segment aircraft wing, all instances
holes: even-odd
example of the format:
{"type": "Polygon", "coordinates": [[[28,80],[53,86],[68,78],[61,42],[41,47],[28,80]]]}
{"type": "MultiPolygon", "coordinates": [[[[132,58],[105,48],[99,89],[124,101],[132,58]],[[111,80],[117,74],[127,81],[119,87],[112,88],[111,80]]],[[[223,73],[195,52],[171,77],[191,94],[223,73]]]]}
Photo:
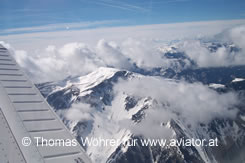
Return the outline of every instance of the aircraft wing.
{"type": "Polygon", "coordinates": [[[27,77],[10,54],[7,49],[0,45],[0,162],[3,163],[87,163],[91,162],[83,149],[79,144],[56,114],[48,104],[34,85],[27,77]]]}

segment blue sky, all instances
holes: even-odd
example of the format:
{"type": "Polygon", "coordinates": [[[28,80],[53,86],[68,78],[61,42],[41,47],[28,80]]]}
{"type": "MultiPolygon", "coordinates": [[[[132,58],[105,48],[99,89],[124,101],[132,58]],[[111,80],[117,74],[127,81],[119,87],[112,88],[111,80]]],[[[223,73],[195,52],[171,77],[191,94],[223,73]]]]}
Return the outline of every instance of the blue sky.
{"type": "Polygon", "coordinates": [[[1,0],[0,11],[0,30],[4,30],[12,28],[22,28],[27,27],[42,26],[50,24],[64,23],[97,22],[107,21],[107,23],[96,23],[91,26],[85,26],[89,28],[104,26],[123,26],[134,25],[157,24],[198,21],[215,20],[242,19],[245,18],[245,0],[1,0]]]}

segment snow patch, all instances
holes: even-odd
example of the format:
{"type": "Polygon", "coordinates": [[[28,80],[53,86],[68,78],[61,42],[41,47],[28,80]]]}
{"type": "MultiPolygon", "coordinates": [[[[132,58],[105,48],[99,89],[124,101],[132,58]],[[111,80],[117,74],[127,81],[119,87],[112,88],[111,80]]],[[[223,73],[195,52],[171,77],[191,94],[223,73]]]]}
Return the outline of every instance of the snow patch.
{"type": "Polygon", "coordinates": [[[240,82],[245,80],[245,79],[241,78],[236,78],[231,81],[233,82],[240,82]]]}
{"type": "Polygon", "coordinates": [[[225,85],[213,83],[212,83],[208,85],[210,86],[208,87],[216,89],[220,88],[224,88],[225,86],[225,85]]]}

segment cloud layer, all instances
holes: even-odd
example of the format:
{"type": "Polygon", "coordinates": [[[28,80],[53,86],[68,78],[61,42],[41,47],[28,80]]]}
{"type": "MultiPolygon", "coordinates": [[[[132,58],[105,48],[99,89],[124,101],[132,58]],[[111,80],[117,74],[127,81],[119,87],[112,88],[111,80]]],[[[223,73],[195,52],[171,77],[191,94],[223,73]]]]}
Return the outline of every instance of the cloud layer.
{"type": "MultiPolygon", "coordinates": [[[[226,21],[217,21],[189,22],[183,23],[167,24],[147,25],[139,26],[117,27],[80,30],[68,30],[48,32],[47,31],[31,33],[27,33],[12,35],[0,35],[0,40],[10,43],[16,49],[22,49],[31,53],[36,50],[44,48],[50,45],[54,45],[58,47],[71,42],[83,42],[92,46],[94,46],[101,39],[109,40],[113,40],[117,42],[120,42],[128,38],[133,38],[137,40],[142,39],[147,39],[157,41],[162,41],[166,42],[174,40],[191,39],[195,38],[208,37],[212,36],[230,28],[234,27],[238,25],[245,24],[245,20],[228,20],[226,21]]],[[[63,29],[67,26],[73,27],[80,26],[81,22],[77,24],[63,24],[51,25],[57,28],[63,28],[63,29]]],[[[36,27],[43,29],[50,28],[50,25],[45,27],[36,27]]],[[[32,29],[25,29],[30,31],[32,29]]]]}
{"type": "MultiPolygon", "coordinates": [[[[191,60],[195,62],[198,67],[217,67],[224,66],[245,65],[245,26],[241,25],[230,29],[220,34],[221,35],[226,38],[225,41],[230,43],[234,43],[234,45],[228,47],[224,46],[218,47],[216,51],[210,51],[204,41],[200,41],[208,36],[210,37],[214,34],[218,34],[218,26],[220,31],[226,27],[232,27],[231,23],[238,24],[244,21],[219,21],[206,23],[208,22],[189,23],[162,25],[158,25],[131,27],[111,28],[110,34],[108,34],[108,29],[102,29],[94,30],[94,33],[90,36],[95,36],[99,31],[111,37],[117,31],[113,41],[108,41],[104,39],[100,39],[94,44],[79,42],[74,42],[58,45],[58,43],[51,44],[47,46],[48,42],[53,39],[46,38],[47,43],[44,47],[41,40],[39,43],[39,48],[32,50],[20,50],[13,48],[9,45],[5,44],[12,52],[17,61],[25,70],[35,82],[40,82],[63,79],[70,75],[84,75],[95,70],[99,67],[113,67],[133,71],[135,67],[148,70],[154,68],[171,68],[175,69],[188,68],[191,60]],[[190,60],[182,60],[185,64],[185,67],[181,66],[177,59],[169,58],[164,56],[165,51],[159,50],[159,46],[168,49],[173,45],[178,49],[176,51],[185,54],[190,60]],[[169,35],[173,36],[172,40],[177,38],[178,32],[181,29],[193,39],[184,39],[185,37],[175,43],[168,43],[169,35]],[[211,31],[202,31],[207,34],[202,37],[186,29],[190,27],[200,31],[205,27],[211,31]],[[240,51],[231,51],[235,46],[240,51]],[[124,33],[125,36],[120,37],[120,33],[124,33]],[[212,31],[210,27],[217,30],[212,31]],[[224,28],[220,28],[223,24],[224,28]],[[135,36],[131,38],[129,35],[135,36]],[[119,42],[118,38],[122,38],[119,42]],[[166,35],[162,36],[164,32],[166,35]]],[[[70,32],[71,36],[66,35],[63,40],[68,40],[75,34],[70,32]]],[[[26,34],[27,38],[31,34],[26,34]]],[[[32,43],[27,46],[32,47],[32,43]]],[[[50,35],[54,35],[55,33],[50,33],[50,35]]],[[[35,36],[32,41],[35,42],[35,36]]],[[[7,37],[11,39],[11,35],[7,37]]],[[[218,40],[221,42],[225,40],[218,40]]]]}

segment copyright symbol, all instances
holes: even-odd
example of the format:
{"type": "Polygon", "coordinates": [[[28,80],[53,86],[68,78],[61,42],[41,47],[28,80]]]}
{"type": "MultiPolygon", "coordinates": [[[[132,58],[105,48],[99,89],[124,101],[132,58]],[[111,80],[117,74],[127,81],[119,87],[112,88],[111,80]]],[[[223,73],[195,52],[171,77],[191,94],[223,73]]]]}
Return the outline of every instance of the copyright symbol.
{"type": "Polygon", "coordinates": [[[26,137],[22,138],[22,145],[25,146],[30,146],[31,144],[31,139],[29,137],[26,137]]]}

